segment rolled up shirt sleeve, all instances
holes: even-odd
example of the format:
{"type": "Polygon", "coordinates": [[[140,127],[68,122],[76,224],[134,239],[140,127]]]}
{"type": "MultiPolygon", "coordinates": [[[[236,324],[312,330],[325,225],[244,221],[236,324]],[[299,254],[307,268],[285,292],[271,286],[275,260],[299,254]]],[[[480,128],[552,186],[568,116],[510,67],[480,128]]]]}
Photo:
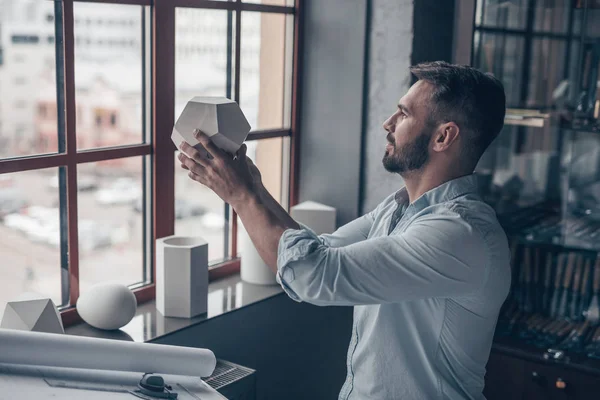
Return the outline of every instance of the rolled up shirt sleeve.
{"type": "Polygon", "coordinates": [[[482,234],[455,213],[429,215],[414,221],[404,233],[390,236],[385,236],[359,241],[340,247],[333,247],[309,229],[301,225],[302,229],[285,231],[279,242],[277,280],[292,299],[319,305],[360,305],[389,303],[423,298],[459,296],[475,292],[482,287],[486,276],[486,269],[489,264],[487,246],[482,234]]]}

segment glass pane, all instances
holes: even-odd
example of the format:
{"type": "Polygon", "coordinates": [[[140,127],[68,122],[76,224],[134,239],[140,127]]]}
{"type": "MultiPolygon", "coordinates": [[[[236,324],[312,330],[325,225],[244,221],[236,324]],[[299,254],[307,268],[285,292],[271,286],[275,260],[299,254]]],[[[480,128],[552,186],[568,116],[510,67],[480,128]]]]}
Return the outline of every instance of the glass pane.
{"type": "Polygon", "coordinates": [[[521,103],[521,89],[523,54],[524,40],[518,36],[483,33],[476,32],[474,40],[475,48],[474,66],[486,72],[490,72],[503,82],[504,87],[506,94],[508,107],[518,107],[521,103]]]}
{"type": "MultiPolygon", "coordinates": [[[[572,1],[539,0],[535,3],[534,26],[534,30],[538,31],[558,33],[568,33],[569,20],[571,16],[571,10],[573,10],[572,1]]],[[[582,13],[578,13],[575,18],[580,17],[582,13]]]]}
{"type": "Polygon", "coordinates": [[[542,108],[546,106],[551,106],[553,102],[553,94],[563,80],[568,84],[568,82],[565,78],[565,74],[566,40],[533,39],[532,44],[532,56],[529,75],[530,76],[526,106],[532,108],[542,108]]]}
{"type": "Polygon", "coordinates": [[[500,134],[488,149],[479,161],[476,171],[482,178],[482,193],[486,202],[493,206],[498,214],[505,214],[515,211],[520,208],[538,204],[556,194],[557,188],[555,186],[557,178],[554,174],[558,171],[559,157],[553,149],[551,141],[557,137],[556,127],[534,128],[524,134],[525,140],[522,152],[516,154],[515,150],[519,133],[519,127],[511,126],[505,126],[500,134]]]}
{"type": "Polygon", "coordinates": [[[526,23],[527,10],[528,0],[514,0],[510,1],[502,0],[477,0],[475,20],[477,25],[488,27],[493,27],[515,29],[525,29],[526,23]]]}
{"type": "Polygon", "coordinates": [[[0,251],[2,258],[0,265],[0,314],[4,311],[5,302],[16,298],[23,293],[32,292],[50,297],[58,307],[61,303],[60,233],[59,211],[58,207],[59,197],[58,187],[50,178],[58,173],[58,168],[13,173],[0,175],[0,251]]]}
{"type": "Polygon", "coordinates": [[[177,119],[188,101],[195,96],[225,96],[231,98],[232,54],[232,50],[228,51],[228,42],[230,50],[233,42],[234,16],[232,12],[225,10],[217,10],[182,8],[177,8],[175,34],[176,45],[175,76],[175,118],[177,119]]]}
{"type": "Polygon", "coordinates": [[[77,149],[84,149],[142,143],[143,100],[142,96],[144,59],[143,48],[143,16],[144,8],[140,6],[75,2],[74,7],[76,114],[77,124],[77,149]]]}
{"type": "Polygon", "coordinates": [[[225,204],[214,192],[201,184],[189,178],[188,171],[182,168],[177,156],[180,152],[176,152],[175,163],[175,234],[185,236],[200,236],[209,243],[209,263],[219,262],[226,258],[225,251],[225,231],[226,221],[224,216],[225,204]]]}
{"type": "Polygon", "coordinates": [[[586,37],[596,39],[600,38],[600,7],[596,6],[592,8],[592,6],[588,0],[588,9],[584,11],[587,13],[586,30],[586,37]]]}
{"type": "MultiPolygon", "coordinates": [[[[262,181],[264,186],[275,199],[281,204],[283,199],[282,196],[286,188],[283,186],[284,176],[284,167],[289,161],[284,152],[284,137],[245,142],[248,148],[247,154],[255,163],[261,172],[262,181]]],[[[286,180],[289,179],[285,175],[286,180]]]]}
{"type": "Polygon", "coordinates": [[[80,290],[82,293],[94,284],[105,281],[114,281],[127,285],[143,282],[144,269],[143,261],[144,243],[143,216],[141,212],[143,195],[143,157],[131,157],[78,165],[78,208],[80,290]]]}
{"type": "Polygon", "coordinates": [[[286,74],[291,74],[291,69],[286,69],[286,21],[291,24],[293,19],[287,19],[285,14],[245,12],[242,16],[240,105],[248,119],[253,130],[266,129],[275,129],[290,126],[285,114],[285,106],[289,92],[286,87],[286,74]]]}
{"type": "Polygon", "coordinates": [[[57,112],[56,49],[54,2],[29,0],[4,0],[0,14],[1,33],[0,50],[0,85],[2,93],[2,100],[0,104],[0,158],[6,158],[47,153],[54,153],[58,151],[57,112]]]}

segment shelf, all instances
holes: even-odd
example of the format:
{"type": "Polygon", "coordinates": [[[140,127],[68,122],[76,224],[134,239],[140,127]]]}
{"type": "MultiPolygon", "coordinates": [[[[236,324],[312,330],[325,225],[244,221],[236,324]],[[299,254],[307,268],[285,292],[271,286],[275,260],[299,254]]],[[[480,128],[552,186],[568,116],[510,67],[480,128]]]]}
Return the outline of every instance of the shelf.
{"type": "Polygon", "coordinates": [[[538,110],[523,109],[507,108],[505,117],[504,121],[505,125],[523,126],[532,127],[543,127],[550,116],[550,113],[543,113],[538,110]]]}
{"type": "Polygon", "coordinates": [[[553,207],[541,205],[522,209],[512,213],[498,216],[498,220],[504,228],[508,236],[515,239],[524,244],[532,244],[562,248],[566,250],[600,252],[600,222],[583,217],[577,217],[561,218],[559,210],[553,207]]]}
{"type": "Polygon", "coordinates": [[[600,376],[600,359],[596,359],[588,357],[583,354],[574,353],[567,350],[565,352],[565,357],[563,361],[557,361],[545,358],[544,355],[546,352],[547,348],[540,348],[528,343],[521,339],[509,336],[495,335],[492,347],[493,351],[513,356],[535,362],[560,366],[595,375],[600,376]]]}

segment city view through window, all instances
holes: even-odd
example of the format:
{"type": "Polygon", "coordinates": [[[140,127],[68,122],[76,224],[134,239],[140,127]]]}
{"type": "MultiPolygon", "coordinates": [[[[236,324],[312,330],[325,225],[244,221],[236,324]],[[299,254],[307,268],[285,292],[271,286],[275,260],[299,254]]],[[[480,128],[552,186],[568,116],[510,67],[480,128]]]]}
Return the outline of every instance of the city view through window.
{"type": "MultiPolygon", "coordinates": [[[[151,139],[144,108],[152,94],[145,91],[143,82],[149,72],[148,41],[150,19],[147,7],[140,6],[74,2],[76,133],[78,151],[144,143],[151,139]]],[[[57,18],[52,1],[26,0],[0,0],[0,159],[22,157],[59,152],[61,144],[59,115],[65,111],[57,106],[57,65],[62,65],[55,44],[62,39],[55,34],[57,18]]],[[[144,222],[143,204],[149,204],[144,188],[149,184],[148,169],[152,156],[136,156],[77,165],[79,262],[80,292],[101,281],[116,281],[128,285],[144,282],[144,253],[147,243],[149,221],[144,222]]],[[[68,232],[59,220],[59,191],[66,189],[58,183],[60,167],[0,174],[0,228],[2,260],[0,267],[0,314],[6,301],[30,291],[51,297],[58,306],[65,302],[61,290],[61,233],[68,232]]],[[[286,74],[290,73],[286,59],[289,55],[286,39],[291,21],[286,15],[243,12],[242,17],[240,104],[253,129],[288,129],[286,74]]],[[[153,112],[174,112],[177,118],[188,100],[195,96],[227,96],[231,97],[231,56],[228,52],[228,33],[236,14],[223,10],[177,8],[176,13],[175,110],[157,110],[153,112]]],[[[201,236],[209,242],[209,259],[214,263],[231,256],[231,240],[225,240],[225,205],[214,193],[189,178],[175,161],[175,234],[201,236]]],[[[285,181],[290,141],[284,137],[248,142],[249,153],[261,170],[266,186],[277,199],[287,201],[285,181]]]]}

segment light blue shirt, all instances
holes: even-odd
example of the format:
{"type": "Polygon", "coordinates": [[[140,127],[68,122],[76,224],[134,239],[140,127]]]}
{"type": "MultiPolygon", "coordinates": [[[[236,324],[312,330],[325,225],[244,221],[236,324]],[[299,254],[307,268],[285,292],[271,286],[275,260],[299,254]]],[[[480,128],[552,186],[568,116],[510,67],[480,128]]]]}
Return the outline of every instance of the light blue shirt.
{"type": "Polygon", "coordinates": [[[355,306],[353,327],[347,359],[347,377],[338,399],[425,399],[483,399],[484,377],[498,315],[510,287],[510,253],[505,233],[497,221],[494,210],[478,197],[476,175],[469,175],[445,183],[429,191],[409,205],[405,188],[389,196],[373,211],[345,225],[332,234],[317,235],[304,225],[301,230],[286,229],[280,240],[278,250],[278,280],[291,299],[321,306],[355,306]],[[397,224],[391,226],[393,215],[397,209],[397,224]]]}

